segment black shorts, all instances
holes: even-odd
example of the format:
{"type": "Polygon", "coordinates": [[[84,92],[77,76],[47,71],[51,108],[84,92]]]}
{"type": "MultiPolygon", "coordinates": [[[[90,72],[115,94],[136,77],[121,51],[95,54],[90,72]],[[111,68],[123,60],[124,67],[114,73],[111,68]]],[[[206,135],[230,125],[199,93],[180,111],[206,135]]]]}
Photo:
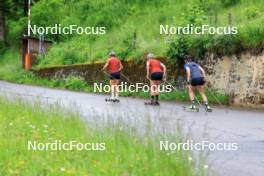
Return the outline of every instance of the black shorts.
{"type": "Polygon", "coordinates": [[[120,72],[116,72],[114,73],[110,73],[110,77],[109,75],[110,80],[119,79],[120,79],[120,72]]]}
{"type": "Polygon", "coordinates": [[[157,80],[161,81],[163,78],[163,72],[155,72],[153,73],[152,73],[150,77],[152,81],[153,80],[157,80]]]}
{"type": "Polygon", "coordinates": [[[195,78],[191,79],[191,86],[199,86],[204,85],[205,82],[203,77],[198,77],[200,78],[195,78]]]}

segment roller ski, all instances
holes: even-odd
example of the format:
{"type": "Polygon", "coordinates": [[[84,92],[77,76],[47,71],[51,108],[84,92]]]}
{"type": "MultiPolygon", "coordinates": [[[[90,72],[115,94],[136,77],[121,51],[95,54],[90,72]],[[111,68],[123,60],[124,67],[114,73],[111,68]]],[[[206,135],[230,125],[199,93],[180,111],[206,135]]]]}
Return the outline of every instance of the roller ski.
{"type": "Polygon", "coordinates": [[[121,101],[119,99],[115,99],[109,98],[104,100],[107,102],[114,102],[119,103],[121,101]]]}
{"type": "Polygon", "coordinates": [[[159,102],[149,101],[151,102],[146,102],[144,103],[145,105],[158,106],[160,105],[159,102]]]}
{"type": "Polygon", "coordinates": [[[188,107],[187,106],[183,106],[183,109],[187,111],[194,112],[199,112],[199,108],[195,106],[192,105],[188,107]]]}

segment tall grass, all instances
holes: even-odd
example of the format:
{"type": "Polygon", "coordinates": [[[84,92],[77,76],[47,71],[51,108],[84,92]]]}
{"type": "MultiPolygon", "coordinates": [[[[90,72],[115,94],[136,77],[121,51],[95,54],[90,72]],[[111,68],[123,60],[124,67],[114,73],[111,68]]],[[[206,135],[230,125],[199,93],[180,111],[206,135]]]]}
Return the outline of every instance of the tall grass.
{"type": "MultiPolygon", "coordinates": [[[[13,175],[48,175],[55,176],[64,175],[96,175],[94,176],[129,175],[169,176],[176,175],[204,175],[204,169],[196,169],[195,160],[190,160],[191,154],[185,151],[179,151],[172,153],[159,150],[159,138],[147,135],[140,135],[133,130],[121,124],[113,126],[107,126],[103,129],[97,129],[88,124],[80,120],[78,113],[71,112],[59,106],[47,106],[44,108],[37,103],[23,103],[20,101],[8,101],[0,97],[0,135],[1,139],[0,150],[0,175],[10,176],[13,175]],[[102,151],[80,151],[76,150],[66,151],[62,150],[58,151],[54,150],[42,151],[38,151],[28,150],[28,141],[35,141],[43,143],[54,142],[54,140],[60,140],[63,142],[68,142],[72,140],[82,143],[105,143],[106,150],[102,151]]],[[[180,140],[180,135],[178,134],[175,140],[180,140]]]]}

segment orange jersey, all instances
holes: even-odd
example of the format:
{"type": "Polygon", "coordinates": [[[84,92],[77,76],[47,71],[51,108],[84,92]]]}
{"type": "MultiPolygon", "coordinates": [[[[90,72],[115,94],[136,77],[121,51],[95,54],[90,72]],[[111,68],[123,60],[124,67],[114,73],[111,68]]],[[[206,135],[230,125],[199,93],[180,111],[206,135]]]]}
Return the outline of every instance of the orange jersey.
{"type": "Polygon", "coordinates": [[[163,72],[163,68],[161,66],[161,62],[159,60],[153,59],[151,59],[147,62],[149,62],[149,65],[150,73],[159,72],[163,72]]]}
{"type": "Polygon", "coordinates": [[[112,73],[119,72],[119,71],[121,64],[120,60],[118,58],[114,57],[110,57],[108,60],[108,69],[109,73],[112,73]]]}

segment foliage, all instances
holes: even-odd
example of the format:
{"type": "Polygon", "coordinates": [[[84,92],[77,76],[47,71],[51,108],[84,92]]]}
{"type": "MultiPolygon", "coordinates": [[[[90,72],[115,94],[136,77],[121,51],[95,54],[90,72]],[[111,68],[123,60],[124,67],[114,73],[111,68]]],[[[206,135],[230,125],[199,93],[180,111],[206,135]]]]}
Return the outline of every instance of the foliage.
{"type": "MultiPolygon", "coordinates": [[[[63,108],[59,105],[47,105],[44,110],[38,102],[30,103],[23,103],[18,100],[10,102],[2,98],[0,100],[0,134],[1,140],[0,151],[0,175],[10,176],[13,175],[105,175],[110,176],[127,174],[132,175],[162,175],[166,176],[175,175],[183,175],[187,176],[196,175],[205,175],[205,170],[200,162],[197,170],[196,160],[192,157],[191,153],[185,150],[177,150],[173,153],[158,150],[160,138],[151,136],[150,132],[143,134],[120,122],[119,124],[102,123],[98,121],[94,126],[84,123],[78,114],[74,112],[74,108],[70,111],[63,108]],[[54,143],[56,140],[62,143],[67,143],[73,141],[84,144],[89,143],[105,143],[106,151],[91,151],[74,149],[70,151],[62,150],[38,150],[36,151],[28,149],[28,141],[40,143],[54,143]],[[95,127],[104,125],[105,129],[96,129],[95,127]]],[[[165,139],[181,142],[184,139],[180,132],[175,136],[171,136],[165,139]]],[[[91,113],[90,119],[100,119],[99,115],[91,113]]]]}
{"type": "Polygon", "coordinates": [[[223,5],[224,6],[229,7],[227,6],[237,5],[235,4],[239,3],[240,0],[221,0],[221,2],[223,5]]]}
{"type": "Polygon", "coordinates": [[[183,58],[184,56],[184,55],[188,54],[188,48],[186,40],[184,36],[180,36],[179,38],[176,38],[176,40],[170,43],[170,44],[169,48],[167,52],[167,56],[171,59],[173,63],[178,63],[177,61],[183,58]]]}
{"type": "Polygon", "coordinates": [[[86,89],[88,85],[87,84],[83,78],[72,75],[68,76],[65,80],[65,88],[72,90],[84,90],[86,89]]]}
{"type": "Polygon", "coordinates": [[[251,6],[245,9],[245,14],[246,16],[249,20],[255,18],[259,15],[259,9],[255,6],[251,6]]]}

